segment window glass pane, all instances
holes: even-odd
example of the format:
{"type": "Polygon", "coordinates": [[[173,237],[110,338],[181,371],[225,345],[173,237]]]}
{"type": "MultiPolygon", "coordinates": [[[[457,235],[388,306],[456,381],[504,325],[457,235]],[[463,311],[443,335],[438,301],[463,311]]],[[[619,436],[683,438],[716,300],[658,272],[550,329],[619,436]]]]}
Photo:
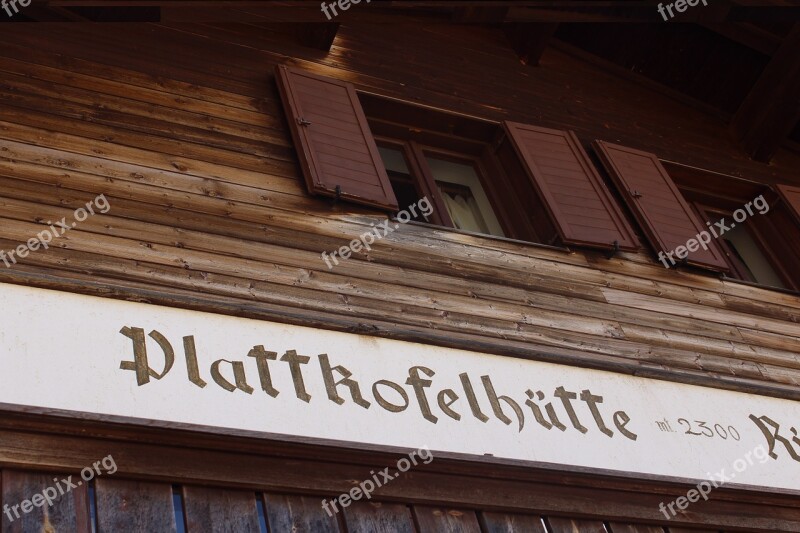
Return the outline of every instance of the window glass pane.
{"type": "Polygon", "coordinates": [[[500,236],[505,236],[503,231],[481,184],[480,179],[474,167],[469,164],[458,163],[426,155],[427,161],[449,214],[456,228],[469,231],[500,236]]]}
{"type": "Polygon", "coordinates": [[[379,146],[378,149],[384,163],[386,169],[390,172],[394,172],[411,177],[405,158],[400,150],[379,146]]]}
{"type": "Polygon", "coordinates": [[[263,496],[261,493],[256,493],[256,497],[258,516],[259,523],[260,529],[260,533],[269,533],[266,520],[266,514],[263,496]]]}
{"type": "MultiPolygon", "coordinates": [[[[386,169],[395,195],[397,199],[400,210],[405,210],[407,207],[415,204],[421,199],[416,186],[416,180],[409,170],[407,163],[403,154],[400,150],[389,148],[379,146],[379,151],[386,169]]],[[[427,220],[417,212],[417,215],[410,217],[414,220],[425,222],[427,220]]]]}
{"type": "Polygon", "coordinates": [[[770,286],[779,287],[785,287],[753,237],[743,224],[737,224],[734,228],[727,231],[722,237],[727,243],[740,260],[747,268],[751,276],[757,283],[770,286]]]}
{"type": "Polygon", "coordinates": [[[176,523],[177,533],[186,533],[187,529],[186,528],[184,516],[185,516],[184,501],[182,491],[180,486],[173,486],[173,504],[176,523]]]}

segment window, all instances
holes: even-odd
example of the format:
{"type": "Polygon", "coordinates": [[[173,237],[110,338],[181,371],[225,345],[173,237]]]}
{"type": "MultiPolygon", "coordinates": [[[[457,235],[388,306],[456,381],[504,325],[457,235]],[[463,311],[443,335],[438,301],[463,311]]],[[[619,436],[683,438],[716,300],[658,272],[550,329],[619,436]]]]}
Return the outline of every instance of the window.
{"type": "Polygon", "coordinates": [[[725,234],[723,242],[728,251],[728,255],[735,263],[740,277],[765,285],[777,287],[785,287],[778,275],[772,267],[761,248],[752,234],[750,229],[743,225],[739,225],[725,234]]]}
{"type": "Polygon", "coordinates": [[[302,170],[309,192],[396,213],[426,196],[435,209],[429,222],[474,233],[563,246],[575,245],[610,250],[638,250],[639,241],[574,133],[509,122],[499,123],[365,93],[357,93],[352,84],[280,64],[276,72],[277,83],[302,170]]]}
{"type": "Polygon", "coordinates": [[[772,265],[768,257],[766,247],[762,244],[754,224],[749,219],[739,224],[733,222],[733,212],[722,212],[717,209],[706,208],[704,212],[705,218],[713,223],[724,221],[725,226],[729,228],[720,236],[719,241],[730,268],[730,275],[736,278],[771,287],[786,288],[785,284],[772,265]]]}
{"type": "MultiPolygon", "coordinates": [[[[276,80],[309,193],[335,197],[343,201],[394,213],[427,197],[435,211],[427,218],[415,214],[415,220],[475,233],[561,246],[573,245],[609,250],[637,251],[641,243],[613,195],[574,133],[508,121],[500,123],[359,91],[350,83],[282,65],[277,68],[276,80]]],[[[800,187],[779,185],[777,193],[762,184],[660,161],[655,154],[596,140],[595,151],[632,216],[638,221],[644,237],[658,254],[689,249],[682,263],[755,283],[798,290],[800,286],[800,187]],[[729,217],[760,194],[768,197],[770,212],[753,216],[702,248],[688,243],[707,229],[706,221],[729,217]]]]}
{"type": "Polygon", "coordinates": [[[728,268],[726,276],[764,286],[794,290],[800,289],[800,229],[790,201],[762,184],[670,163],[668,168],[682,194],[691,205],[699,218],[712,224],[722,221],[726,231],[716,239],[728,268]],[[734,220],[734,213],[740,209],[739,222],[734,220]],[[742,217],[750,202],[748,217],[742,217]]]}
{"type": "Polygon", "coordinates": [[[426,161],[454,227],[459,229],[498,236],[505,236],[503,231],[485,192],[476,168],[471,162],[448,160],[426,153],[426,161]]]}
{"type": "Polygon", "coordinates": [[[443,111],[415,106],[373,95],[359,95],[371,129],[375,136],[395,194],[401,205],[427,195],[436,210],[429,222],[476,233],[553,245],[576,245],[607,249],[635,250],[639,248],[638,239],[573,133],[508,122],[499,124],[443,111]]]}
{"type": "Polygon", "coordinates": [[[495,213],[495,209],[485,191],[483,183],[487,179],[481,177],[479,168],[468,154],[441,154],[432,149],[423,147],[413,142],[404,143],[400,141],[379,138],[378,145],[394,192],[401,207],[411,205],[426,195],[438,208],[434,212],[439,214],[433,222],[466,231],[502,237],[506,235],[495,213]],[[413,158],[413,168],[417,169],[416,175],[409,167],[407,157],[413,158]]]}
{"type": "MultiPolygon", "coordinates": [[[[620,192],[640,224],[654,251],[661,257],[668,257],[671,261],[676,250],[683,249],[688,241],[707,229],[701,220],[684,198],[668,172],[654,154],[602,141],[595,141],[595,149],[603,164],[616,183],[620,192]]],[[[686,263],[718,271],[728,271],[729,267],[717,243],[710,241],[707,246],[690,251],[683,259],[686,263]]]]}
{"type": "Polygon", "coordinates": [[[766,286],[794,290],[800,288],[800,202],[800,188],[780,186],[780,196],[765,185],[674,163],[661,162],[655,154],[596,140],[595,149],[630,209],[639,222],[649,242],[665,266],[670,266],[662,253],[671,259],[679,246],[685,252],[690,240],[703,233],[712,233],[706,247],[694,245],[695,250],[674,266],[688,265],[723,273],[727,277],[766,286]],[[724,226],[715,226],[721,220],[724,226]]]}

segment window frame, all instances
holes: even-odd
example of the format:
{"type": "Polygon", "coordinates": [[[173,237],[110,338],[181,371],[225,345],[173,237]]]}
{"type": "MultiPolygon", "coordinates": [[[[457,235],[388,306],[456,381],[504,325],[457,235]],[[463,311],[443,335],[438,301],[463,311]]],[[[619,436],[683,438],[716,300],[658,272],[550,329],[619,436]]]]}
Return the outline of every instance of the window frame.
{"type": "MultiPolygon", "coordinates": [[[[486,161],[489,156],[486,149],[479,155],[457,151],[447,148],[430,144],[424,144],[412,139],[400,139],[383,135],[375,135],[376,143],[380,146],[400,151],[406,159],[406,163],[415,181],[415,187],[421,198],[427,196],[434,206],[433,223],[451,229],[457,230],[439,193],[438,186],[426,158],[426,154],[451,162],[470,165],[474,169],[493,214],[505,235],[496,235],[489,233],[467,232],[495,238],[509,238],[517,240],[517,233],[515,229],[517,222],[510,210],[504,208],[495,188],[489,181],[488,177],[491,172],[501,172],[499,164],[495,165],[486,161]]],[[[517,216],[524,216],[523,212],[517,216]]]]}
{"type": "MultiPolygon", "coordinates": [[[[787,276],[785,271],[773,250],[767,245],[755,217],[748,216],[748,224],[742,223],[745,229],[756,244],[767,262],[784,285],[784,287],[775,287],[773,288],[796,290],[797,288],[791,278],[787,276]]],[[[744,262],[740,260],[731,248],[724,236],[720,236],[717,240],[731,269],[728,278],[739,280],[765,287],[773,287],[759,282],[750,275],[750,269],[744,262]]],[[[698,211],[700,217],[713,223],[723,217],[728,220],[733,220],[733,210],[726,207],[710,205],[699,202],[692,202],[693,207],[698,211]]]]}
{"type": "MultiPolygon", "coordinates": [[[[776,215],[781,206],[780,197],[772,186],[736,176],[727,175],[670,161],[661,161],[675,180],[677,187],[686,200],[702,220],[709,221],[715,218],[711,214],[733,220],[733,212],[762,195],[770,208],[768,214],[776,215]]],[[[752,279],[746,272],[746,268],[735,256],[724,238],[715,239],[723,252],[724,259],[731,268],[730,273],[721,275],[723,280],[742,283],[767,289],[796,294],[800,291],[800,274],[792,276],[790,266],[784,257],[797,254],[787,247],[783,254],[766,236],[772,231],[771,225],[775,222],[756,214],[747,218],[747,230],[776,274],[786,287],[777,287],[760,283],[752,279]]],[[[791,229],[800,237],[800,226],[795,224],[791,229]]]]}

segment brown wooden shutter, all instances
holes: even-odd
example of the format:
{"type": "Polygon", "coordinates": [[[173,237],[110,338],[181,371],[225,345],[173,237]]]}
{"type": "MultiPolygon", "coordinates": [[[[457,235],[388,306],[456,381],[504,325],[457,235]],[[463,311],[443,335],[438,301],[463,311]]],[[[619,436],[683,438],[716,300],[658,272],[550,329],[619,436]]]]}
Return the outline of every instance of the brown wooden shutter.
{"type": "Polygon", "coordinates": [[[612,249],[615,242],[624,250],[634,250],[639,247],[637,238],[588,156],[573,133],[505,121],[504,127],[534,186],[543,200],[561,238],[564,243],[612,249]]]}
{"type": "Polygon", "coordinates": [[[339,187],[341,199],[385,209],[398,210],[398,205],[380,155],[353,85],[342,81],[313,74],[302,70],[279,65],[276,74],[279,89],[308,189],[313,194],[336,196],[339,187]]]}
{"type": "MultiPolygon", "coordinates": [[[[595,147],[599,156],[640,223],[648,239],[656,252],[672,252],[679,246],[686,246],[686,242],[709,229],[696,215],[685,200],[667,172],[654,154],[596,140],[595,147]]],[[[688,254],[687,262],[695,265],[720,271],[728,271],[729,267],[713,237],[706,250],[702,248],[688,254]]]]}
{"type": "Polygon", "coordinates": [[[778,185],[777,187],[780,195],[800,222],[800,187],[785,185],[778,185]]]}

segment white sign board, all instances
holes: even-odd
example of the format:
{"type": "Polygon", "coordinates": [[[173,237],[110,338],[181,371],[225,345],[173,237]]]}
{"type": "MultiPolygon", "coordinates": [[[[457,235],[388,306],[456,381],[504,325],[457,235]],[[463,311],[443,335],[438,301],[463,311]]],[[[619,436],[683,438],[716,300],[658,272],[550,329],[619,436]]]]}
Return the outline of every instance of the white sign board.
{"type": "Polygon", "coordinates": [[[572,367],[370,337],[11,285],[0,284],[0,302],[4,311],[0,329],[0,403],[356,443],[449,452],[670,477],[701,479],[725,477],[728,483],[800,490],[800,407],[797,402],[572,367]]]}

